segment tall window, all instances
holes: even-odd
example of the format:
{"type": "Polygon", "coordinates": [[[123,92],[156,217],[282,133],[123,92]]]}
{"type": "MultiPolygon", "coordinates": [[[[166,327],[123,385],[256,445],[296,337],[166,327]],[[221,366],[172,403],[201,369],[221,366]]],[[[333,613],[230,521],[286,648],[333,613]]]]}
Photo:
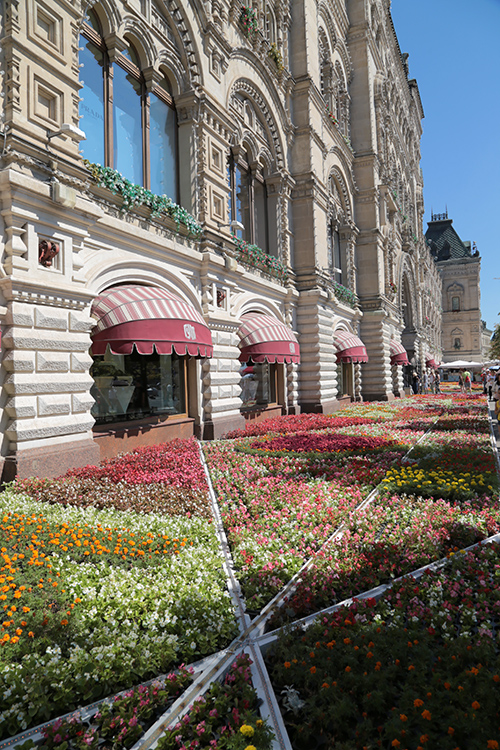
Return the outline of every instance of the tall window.
{"type": "Polygon", "coordinates": [[[453,296],[452,299],[452,311],[460,311],[460,297],[458,296],[453,296]]]}
{"type": "Polygon", "coordinates": [[[239,237],[252,244],[256,244],[267,253],[269,248],[268,225],[267,190],[261,169],[251,169],[249,155],[242,150],[237,155],[231,154],[228,166],[228,174],[230,189],[230,199],[229,204],[231,221],[240,221],[245,228],[237,232],[239,237]]]}
{"type": "Polygon", "coordinates": [[[340,284],[344,284],[345,282],[343,267],[344,266],[339,232],[332,223],[330,226],[330,270],[335,281],[340,284]]]}
{"type": "Polygon", "coordinates": [[[128,50],[116,54],[115,62],[111,64],[96,13],[89,11],[89,24],[84,24],[80,41],[83,85],[81,92],[80,112],[82,116],[81,125],[88,138],[82,144],[83,155],[90,161],[116,169],[132,182],[142,185],[158,194],[167,194],[174,202],[178,200],[177,154],[177,123],[173,99],[166,80],[148,91],[141,71],[138,57],[131,45],[128,50]]]}

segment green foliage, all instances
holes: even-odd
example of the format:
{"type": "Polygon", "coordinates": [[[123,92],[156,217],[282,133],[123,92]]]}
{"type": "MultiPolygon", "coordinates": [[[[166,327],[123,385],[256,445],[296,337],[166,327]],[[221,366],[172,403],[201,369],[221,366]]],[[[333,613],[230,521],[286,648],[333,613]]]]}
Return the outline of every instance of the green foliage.
{"type": "Polygon", "coordinates": [[[491,359],[500,359],[500,324],[496,324],[494,330],[491,340],[490,347],[488,355],[491,359]]]}
{"type": "Polygon", "coordinates": [[[253,244],[248,243],[233,234],[233,240],[236,246],[238,256],[242,261],[247,263],[252,266],[260,268],[269,274],[278,278],[280,281],[285,282],[288,277],[288,271],[279,258],[267,254],[259,247],[253,244]]]}
{"type": "Polygon", "coordinates": [[[240,23],[247,38],[254,37],[258,30],[258,24],[256,15],[254,10],[250,7],[242,6],[239,19],[239,23],[240,23]]]}
{"type": "Polygon", "coordinates": [[[268,53],[268,56],[273,59],[277,67],[280,72],[284,69],[283,58],[281,53],[276,44],[277,43],[272,43],[268,53]]]}
{"type": "Polygon", "coordinates": [[[353,308],[356,306],[357,298],[354,292],[349,289],[338,282],[334,282],[334,291],[335,295],[339,301],[343,302],[353,308]]]}
{"type": "Polygon", "coordinates": [[[192,215],[183,208],[172,201],[168,196],[155,194],[143,187],[133,183],[121,175],[118,171],[84,160],[85,165],[98,186],[108,188],[114,195],[119,194],[123,198],[122,211],[127,212],[136,207],[144,206],[150,209],[152,219],[165,215],[174,220],[177,230],[182,223],[191,235],[198,237],[203,229],[192,215]]]}

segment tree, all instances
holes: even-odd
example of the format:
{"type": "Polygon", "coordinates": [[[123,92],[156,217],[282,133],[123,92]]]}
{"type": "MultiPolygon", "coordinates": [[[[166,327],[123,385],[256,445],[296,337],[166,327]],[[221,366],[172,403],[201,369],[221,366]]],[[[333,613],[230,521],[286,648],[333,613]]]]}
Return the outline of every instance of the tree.
{"type": "Polygon", "coordinates": [[[490,348],[488,353],[489,359],[500,359],[500,324],[496,324],[494,330],[493,334],[491,338],[490,348]]]}

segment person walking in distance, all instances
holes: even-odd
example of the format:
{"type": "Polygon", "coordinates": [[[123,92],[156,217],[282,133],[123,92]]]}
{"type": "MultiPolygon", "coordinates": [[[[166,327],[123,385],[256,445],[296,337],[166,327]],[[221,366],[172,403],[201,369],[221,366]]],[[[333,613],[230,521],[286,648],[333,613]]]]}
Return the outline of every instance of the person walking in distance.
{"type": "Polygon", "coordinates": [[[434,391],[437,395],[441,393],[440,388],[440,375],[438,370],[436,370],[434,374],[434,391]]]}
{"type": "Polygon", "coordinates": [[[471,373],[467,370],[463,371],[463,375],[464,389],[466,393],[471,394],[471,386],[472,378],[471,373]]]}

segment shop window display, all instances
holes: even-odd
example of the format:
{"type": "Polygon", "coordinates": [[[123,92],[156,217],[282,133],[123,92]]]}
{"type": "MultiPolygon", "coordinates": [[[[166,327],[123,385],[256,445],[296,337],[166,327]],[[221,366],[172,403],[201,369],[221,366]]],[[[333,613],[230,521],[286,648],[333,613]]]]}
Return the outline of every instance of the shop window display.
{"type": "Polygon", "coordinates": [[[270,404],[277,403],[277,364],[259,363],[254,363],[250,360],[240,368],[241,381],[240,382],[241,392],[240,397],[242,401],[241,409],[247,409],[264,407],[270,404]]]}
{"type": "Polygon", "coordinates": [[[135,349],[131,355],[115,355],[108,349],[104,356],[96,356],[90,372],[95,381],[90,393],[96,401],[91,410],[97,424],[126,421],[156,415],[177,415],[186,413],[186,379],[185,374],[186,358],[177,356],[174,351],[171,355],[160,355],[155,352],[150,355],[141,355],[135,349]]]}

